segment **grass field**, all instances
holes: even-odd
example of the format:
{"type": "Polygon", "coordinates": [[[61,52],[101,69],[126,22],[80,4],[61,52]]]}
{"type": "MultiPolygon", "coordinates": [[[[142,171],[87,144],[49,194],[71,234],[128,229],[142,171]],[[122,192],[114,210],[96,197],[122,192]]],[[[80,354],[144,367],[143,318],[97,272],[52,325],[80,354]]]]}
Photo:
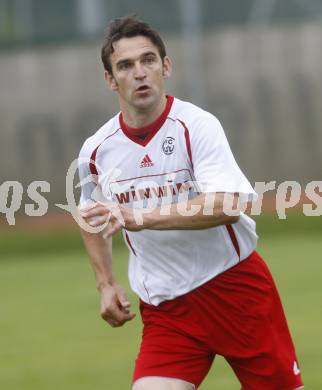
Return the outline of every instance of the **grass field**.
{"type": "MultiPolygon", "coordinates": [[[[81,247],[76,232],[68,234],[40,234],[35,242],[21,234],[1,235],[0,242],[2,249],[0,264],[0,388],[8,390],[76,390],[129,389],[132,369],[139,342],[141,329],[139,317],[119,330],[110,328],[99,318],[99,296],[95,289],[93,276],[86,256],[81,247]]],[[[320,222],[311,227],[307,220],[296,219],[294,223],[284,228],[269,219],[260,226],[261,239],[258,248],[269,265],[279,287],[296,345],[307,390],[322,390],[322,313],[321,309],[322,253],[321,226],[320,222]]],[[[231,390],[240,388],[233,374],[221,358],[217,358],[208,378],[199,389],[204,390],[231,390]]],[[[121,284],[128,286],[126,276],[127,252],[123,245],[117,244],[114,250],[115,271],[121,284]]],[[[137,299],[130,293],[134,308],[137,313],[137,299]]]]}

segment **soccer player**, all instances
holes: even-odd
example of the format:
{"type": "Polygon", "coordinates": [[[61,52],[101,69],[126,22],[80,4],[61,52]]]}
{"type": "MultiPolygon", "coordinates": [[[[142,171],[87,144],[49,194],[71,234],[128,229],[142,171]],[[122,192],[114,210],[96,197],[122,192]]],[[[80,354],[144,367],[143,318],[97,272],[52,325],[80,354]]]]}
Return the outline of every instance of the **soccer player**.
{"type": "Polygon", "coordinates": [[[101,52],[107,86],[117,94],[121,112],[113,117],[85,142],[80,152],[79,169],[82,186],[80,213],[83,219],[95,232],[85,228],[80,230],[96,276],[97,286],[101,294],[101,316],[113,327],[121,326],[134,318],[124,291],[117,283],[112,273],[112,236],[122,229],[129,252],[129,278],[131,287],[140,298],[140,310],[144,328],[141,346],[135,365],[132,390],[189,390],[197,388],[205,377],[216,355],[223,355],[238,377],[243,390],[293,390],[302,388],[302,381],[293,344],[278,293],[269,270],[255,249],[257,238],[254,221],[240,211],[241,205],[257,196],[235,161],[220,122],[211,114],[192,104],[167,95],[165,91],[165,80],[171,76],[172,65],[160,35],[151,26],[132,17],[124,17],[110,22],[101,52]]]}

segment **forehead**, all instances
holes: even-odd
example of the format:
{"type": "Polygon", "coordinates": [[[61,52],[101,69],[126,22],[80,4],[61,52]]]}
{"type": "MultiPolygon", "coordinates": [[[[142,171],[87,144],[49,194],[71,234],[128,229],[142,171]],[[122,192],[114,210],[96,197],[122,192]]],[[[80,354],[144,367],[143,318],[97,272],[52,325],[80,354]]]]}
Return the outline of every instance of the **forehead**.
{"type": "Polygon", "coordinates": [[[114,51],[111,56],[112,63],[115,63],[120,60],[125,59],[129,59],[138,57],[146,52],[153,52],[159,54],[157,46],[155,46],[149,38],[142,36],[135,36],[137,37],[126,38],[122,38],[113,44],[114,51]]]}

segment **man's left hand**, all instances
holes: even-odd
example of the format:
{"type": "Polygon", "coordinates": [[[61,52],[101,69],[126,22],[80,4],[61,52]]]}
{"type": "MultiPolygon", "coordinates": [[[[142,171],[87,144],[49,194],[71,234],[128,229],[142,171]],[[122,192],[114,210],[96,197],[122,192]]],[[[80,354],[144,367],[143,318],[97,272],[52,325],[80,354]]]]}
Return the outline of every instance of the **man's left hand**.
{"type": "Polygon", "coordinates": [[[80,208],[80,216],[92,227],[98,227],[103,225],[107,225],[106,226],[103,231],[104,238],[112,236],[124,227],[127,230],[133,231],[137,231],[142,230],[143,226],[137,225],[134,217],[133,210],[129,208],[123,207],[116,203],[110,202],[105,203],[94,203],[84,207],[80,208]]]}

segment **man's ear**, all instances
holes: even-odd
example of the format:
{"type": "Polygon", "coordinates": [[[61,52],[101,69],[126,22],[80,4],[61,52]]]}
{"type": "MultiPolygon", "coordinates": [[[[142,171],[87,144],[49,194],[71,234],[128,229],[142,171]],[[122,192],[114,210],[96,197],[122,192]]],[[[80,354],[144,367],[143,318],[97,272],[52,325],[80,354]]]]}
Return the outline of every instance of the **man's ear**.
{"type": "Polygon", "coordinates": [[[106,82],[108,86],[111,90],[116,91],[118,90],[118,85],[113,75],[109,72],[105,70],[104,75],[106,82]]]}
{"type": "Polygon", "coordinates": [[[171,77],[172,71],[172,64],[171,59],[167,56],[165,56],[163,60],[163,75],[164,79],[167,79],[171,77]]]}

